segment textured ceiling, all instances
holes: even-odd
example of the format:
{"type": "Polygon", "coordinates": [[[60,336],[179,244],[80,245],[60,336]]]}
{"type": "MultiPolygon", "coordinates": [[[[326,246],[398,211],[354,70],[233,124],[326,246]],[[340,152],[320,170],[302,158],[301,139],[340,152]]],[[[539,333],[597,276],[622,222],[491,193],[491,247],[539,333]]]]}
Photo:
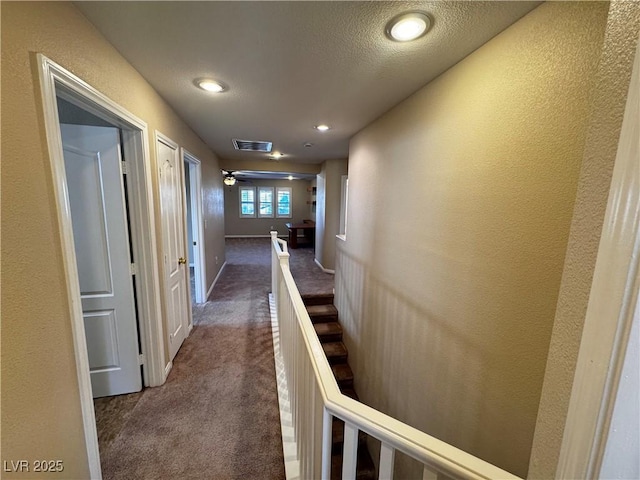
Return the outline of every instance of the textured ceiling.
{"type": "Polygon", "coordinates": [[[348,139],[354,134],[537,6],[540,2],[515,1],[511,2],[438,1],[432,2],[319,2],[309,1],[287,2],[75,2],[75,4],[102,33],[221,158],[268,158],[266,153],[234,151],[231,138],[272,141],[274,150],[285,154],[284,161],[318,163],[327,159],[348,157],[348,139]],[[392,17],[408,10],[423,10],[432,17],[432,26],[427,35],[413,42],[396,44],[385,36],[385,26],[392,17]],[[228,91],[214,95],[196,88],[193,81],[203,77],[213,77],[229,85],[228,91]],[[321,122],[333,126],[329,132],[321,133],[312,128],[321,122]],[[303,146],[306,141],[314,144],[311,148],[303,146]]]}

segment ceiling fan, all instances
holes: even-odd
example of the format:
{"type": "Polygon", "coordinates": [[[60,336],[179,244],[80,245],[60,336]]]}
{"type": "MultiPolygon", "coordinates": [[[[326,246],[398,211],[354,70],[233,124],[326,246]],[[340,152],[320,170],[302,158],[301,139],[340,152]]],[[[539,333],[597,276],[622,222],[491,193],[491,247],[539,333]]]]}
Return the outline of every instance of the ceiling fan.
{"type": "Polygon", "coordinates": [[[221,170],[221,171],[223,175],[223,181],[225,185],[229,186],[233,186],[237,182],[245,182],[252,183],[248,180],[246,180],[238,178],[235,176],[239,173],[238,171],[234,171],[226,170],[221,170]]]}

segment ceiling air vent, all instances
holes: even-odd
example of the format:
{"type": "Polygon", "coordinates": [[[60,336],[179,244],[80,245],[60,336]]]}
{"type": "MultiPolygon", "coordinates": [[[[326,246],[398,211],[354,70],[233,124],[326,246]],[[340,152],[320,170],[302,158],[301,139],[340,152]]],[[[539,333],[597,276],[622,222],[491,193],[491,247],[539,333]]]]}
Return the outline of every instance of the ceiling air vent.
{"type": "Polygon", "coordinates": [[[233,145],[236,150],[245,151],[265,152],[267,153],[271,152],[272,148],[272,142],[243,140],[237,139],[233,139],[233,145]]]}

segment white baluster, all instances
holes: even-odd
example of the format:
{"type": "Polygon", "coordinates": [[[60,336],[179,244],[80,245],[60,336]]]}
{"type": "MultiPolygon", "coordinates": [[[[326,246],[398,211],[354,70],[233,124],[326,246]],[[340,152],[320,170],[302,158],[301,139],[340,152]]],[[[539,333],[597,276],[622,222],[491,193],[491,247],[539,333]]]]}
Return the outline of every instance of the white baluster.
{"type": "Polygon", "coordinates": [[[272,247],[272,293],[275,303],[276,316],[279,310],[278,307],[278,293],[279,265],[277,261],[277,252],[276,248],[277,240],[277,231],[271,231],[272,247]]]}
{"type": "Polygon", "coordinates": [[[330,480],[331,472],[331,461],[332,439],[332,428],[333,416],[328,412],[326,408],[323,408],[323,426],[322,449],[322,471],[321,480],[330,480]]]}
{"type": "Polygon", "coordinates": [[[430,469],[426,466],[425,466],[423,471],[423,475],[422,480],[436,480],[438,479],[438,475],[436,471],[430,469]]]}
{"type": "Polygon", "coordinates": [[[354,480],[356,473],[358,438],[358,429],[359,428],[345,421],[344,434],[343,462],[342,479],[345,480],[354,480]]]}
{"type": "Polygon", "coordinates": [[[379,480],[393,480],[394,465],[395,453],[395,449],[389,445],[382,443],[381,448],[380,454],[379,473],[379,480]]]}

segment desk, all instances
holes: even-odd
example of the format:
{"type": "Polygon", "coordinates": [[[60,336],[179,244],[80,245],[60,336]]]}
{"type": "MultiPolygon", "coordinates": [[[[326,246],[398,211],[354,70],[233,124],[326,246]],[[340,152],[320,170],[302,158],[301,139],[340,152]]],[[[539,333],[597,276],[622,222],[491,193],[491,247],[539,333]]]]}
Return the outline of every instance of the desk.
{"type": "Polygon", "coordinates": [[[316,226],[314,221],[308,220],[303,220],[303,223],[286,223],[285,225],[289,231],[288,240],[288,246],[293,249],[298,248],[298,230],[303,230],[305,238],[313,245],[315,242],[315,230],[316,226]]]}

